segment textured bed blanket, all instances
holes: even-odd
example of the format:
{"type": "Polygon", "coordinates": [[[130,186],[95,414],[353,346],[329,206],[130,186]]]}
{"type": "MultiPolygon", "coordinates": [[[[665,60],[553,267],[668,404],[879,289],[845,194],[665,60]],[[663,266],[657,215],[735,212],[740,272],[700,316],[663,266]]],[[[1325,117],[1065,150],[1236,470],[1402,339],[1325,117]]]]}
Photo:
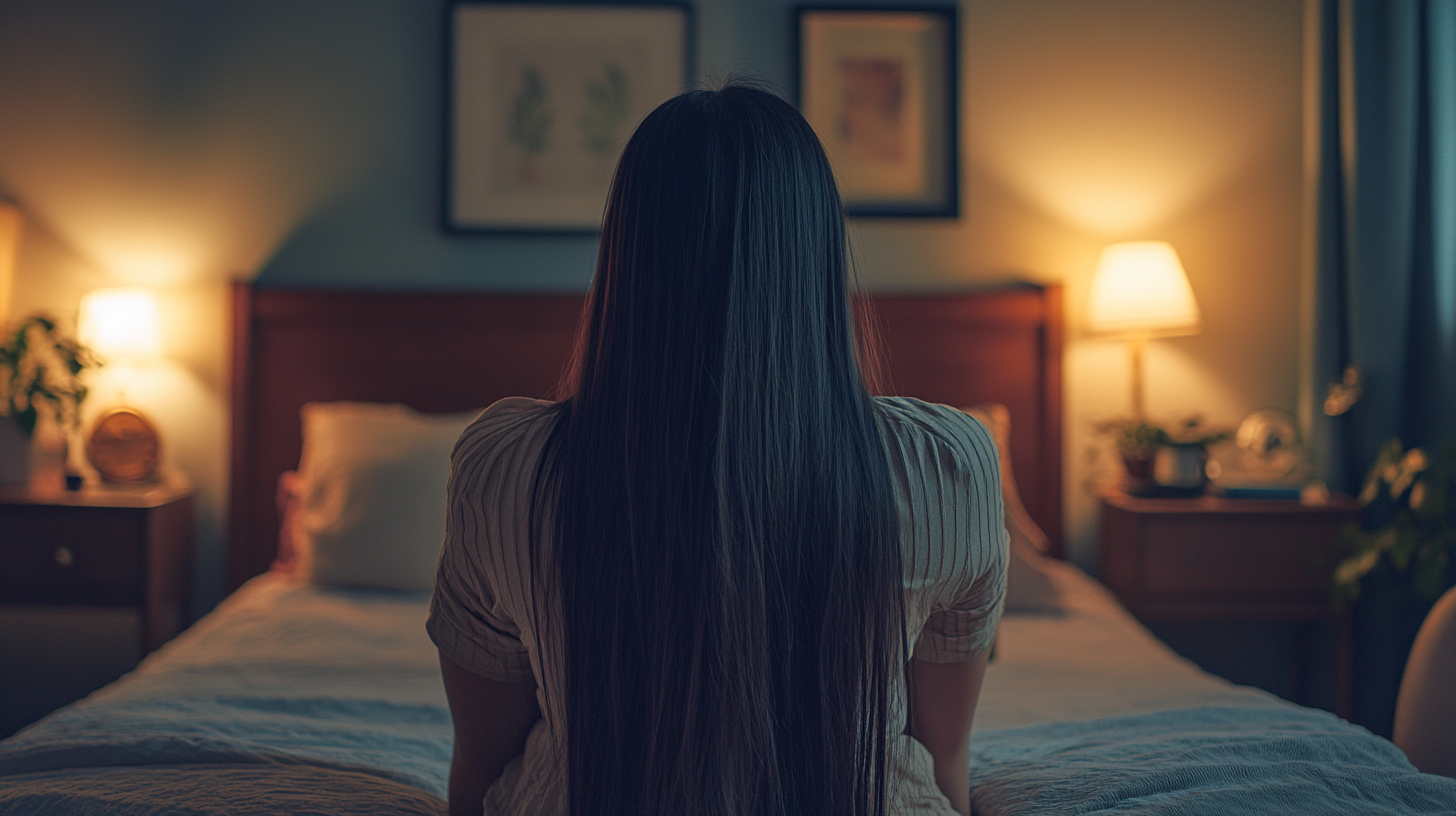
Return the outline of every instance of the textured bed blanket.
{"type": "Polygon", "coordinates": [[[1177,816],[1215,816],[1219,814],[1330,816],[1456,814],[1456,779],[1419,774],[1393,744],[1322,711],[1292,708],[1207,707],[980,733],[971,739],[973,808],[980,816],[1103,814],[1177,816]]]}
{"type": "Polygon", "coordinates": [[[369,774],[297,765],[222,765],[190,764],[183,766],[85,768],[0,777],[0,813],[28,816],[197,816],[208,814],[239,816],[445,816],[447,809],[442,799],[419,789],[369,774]]]}
{"type": "Polygon", "coordinates": [[[300,813],[443,813],[452,736],[435,650],[424,633],[426,594],[322,590],[295,586],[267,575],[250,584],[123,679],[0,743],[0,814],[65,813],[109,814],[300,813]]]}
{"type": "MultiPolygon", "coordinates": [[[[0,816],[46,814],[125,816],[185,814],[442,814],[451,747],[451,727],[434,648],[423,632],[427,596],[301,588],[267,575],[255,580],[121,681],[0,743],[0,816]]],[[[1003,629],[1003,636],[1050,642],[1006,645],[998,670],[1025,681],[1021,710],[1050,709],[1072,717],[1110,709],[1119,716],[977,732],[972,738],[974,802],[982,816],[1040,816],[1048,814],[1158,814],[1164,816],[1243,814],[1456,814],[1456,780],[1419,775],[1392,744],[1323,712],[1299,708],[1210,679],[1178,678],[1194,671],[1165,656],[1171,667],[1160,671],[1151,657],[1139,664],[1112,646],[1115,620],[1092,616],[1065,634],[1051,622],[1003,629]],[[1116,666],[1099,675],[1090,655],[1068,648],[1053,685],[1031,682],[1054,658],[1061,635],[1107,645],[1109,661],[1160,683],[1151,692],[1116,666]],[[1053,704],[1062,696],[1077,697],[1070,709],[1053,704]],[[1154,694],[1166,685],[1177,694],[1154,694]]],[[[1016,706],[1016,683],[1006,682],[982,698],[984,709],[1016,706]]]]}

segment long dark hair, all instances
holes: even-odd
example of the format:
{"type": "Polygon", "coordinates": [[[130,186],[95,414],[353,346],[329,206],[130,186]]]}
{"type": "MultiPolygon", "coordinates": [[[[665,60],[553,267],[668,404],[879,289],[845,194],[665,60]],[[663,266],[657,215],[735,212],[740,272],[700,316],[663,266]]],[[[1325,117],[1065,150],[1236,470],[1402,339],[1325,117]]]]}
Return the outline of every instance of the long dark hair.
{"type": "Polygon", "coordinates": [[[565,399],[536,476],[552,562],[542,569],[561,605],[551,628],[562,641],[568,806],[573,814],[880,814],[886,810],[892,693],[905,659],[899,537],[892,481],[870,398],[859,370],[846,278],[847,254],[839,197],[825,153],[809,126],[791,106],[768,92],[737,83],[717,91],[690,91],[663,104],[643,121],[625,148],[611,187],[595,277],[565,399]]]}

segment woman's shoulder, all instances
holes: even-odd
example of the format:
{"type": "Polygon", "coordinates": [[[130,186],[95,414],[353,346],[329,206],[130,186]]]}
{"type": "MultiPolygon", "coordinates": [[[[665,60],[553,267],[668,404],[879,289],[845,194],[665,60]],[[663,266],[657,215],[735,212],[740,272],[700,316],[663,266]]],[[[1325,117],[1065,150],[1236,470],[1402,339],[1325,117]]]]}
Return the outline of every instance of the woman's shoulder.
{"type": "Polygon", "coordinates": [[[945,449],[956,459],[961,467],[982,467],[988,458],[993,464],[996,459],[996,448],[990,432],[983,423],[973,416],[957,408],[908,397],[874,397],[876,412],[887,435],[892,435],[903,441],[913,441],[945,449]]]}
{"type": "Polygon", "coordinates": [[[492,455],[506,449],[519,448],[522,444],[540,446],[554,423],[560,403],[523,397],[507,397],[494,402],[466,427],[455,446],[453,457],[457,462],[492,455]]]}

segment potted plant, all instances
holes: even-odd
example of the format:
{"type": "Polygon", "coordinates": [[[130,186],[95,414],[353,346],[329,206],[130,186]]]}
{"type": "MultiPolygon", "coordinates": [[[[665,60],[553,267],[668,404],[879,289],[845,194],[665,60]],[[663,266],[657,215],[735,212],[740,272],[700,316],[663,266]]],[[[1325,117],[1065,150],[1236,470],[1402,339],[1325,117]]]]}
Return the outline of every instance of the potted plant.
{"type": "Polygon", "coordinates": [[[1138,493],[1169,486],[1157,484],[1154,474],[1154,463],[1160,450],[1170,447],[1175,458],[1172,470],[1178,477],[1175,487],[1202,490],[1205,478],[1204,471],[1208,447],[1233,437],[1228,428],[1205,426],[1200,416],[1194,415],[1180,420],[1169,429],[1140,417],[1120,417],[1096,423],[1094,427],[1098,433],[1112,437],[1127,474],[1129,492],[1138,493]]]}
{"type": "Polygon", "coordinates": [[[1345,555],[1333,574],[1332,590],[1336,600],[1344,604],[1359,598],[1362,580],[1373,573],[1386,573],[1407,584],[1426,604],[1432,603],[1448,588],[1456,584],[1456,506],[1451,489],[1456,482],[1456,446],[1449,447],[1434,458],[1419,447],[1404,451],[1398,439],[1387,443],[1366,478],[1359,498],[1362,506],[1361,523],[1347,525],[1340,538],[1345,555]]]}
{"type": "Polygon", "coordinates": [[[93,354],[76,340],[61,330],[54,319],[38,313],[24,319],[0,336],[0,485],[17,486],[27,484],[30,480],[32,444],[38,425],[48,419],[68,434],[78,425],[80,406],[88,390],[79,377],[83,371],[99,364],[93,354]]]}

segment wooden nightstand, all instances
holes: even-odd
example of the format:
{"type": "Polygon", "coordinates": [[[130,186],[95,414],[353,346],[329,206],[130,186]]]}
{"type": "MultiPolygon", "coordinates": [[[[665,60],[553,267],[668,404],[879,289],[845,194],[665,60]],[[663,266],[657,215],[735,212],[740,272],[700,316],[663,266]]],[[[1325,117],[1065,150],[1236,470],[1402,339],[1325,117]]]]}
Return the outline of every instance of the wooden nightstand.
{"type": "Polygon", "coordinates": [[[0,489],[0,604],[131,608],[139,611],[138,653],[143,656],[176,635],[190,622],[193,545],[193,499],[189,488],[180,484],[162,484],[146,489],[87,489],[76,492],[40,493],[24,489],[0,489]]]}
{"type": "MultiPolygon", "coordinates": [[[[1348,621],[1332,605],[1327,586],[1336,558],[1340,527],[1358,517],[1358,505],[1348,497],[1336,496],[1327,505],[1307,506],[1295,501],[1237,500],[1209,497],[1190,499],[1142,499],[1112,489],[1101,494],[1100,577],[1143,622],[1184,620],[1220,621],[1329,622],[1336,627],[1335,713],[1350,716],[1352,643],[1348,621]]],[[[1294,677],[1295,698],[1307,698],[1308,680],[1304,668],[1309,662],[1307,638],[1301,636],[1294,677]]]]}

